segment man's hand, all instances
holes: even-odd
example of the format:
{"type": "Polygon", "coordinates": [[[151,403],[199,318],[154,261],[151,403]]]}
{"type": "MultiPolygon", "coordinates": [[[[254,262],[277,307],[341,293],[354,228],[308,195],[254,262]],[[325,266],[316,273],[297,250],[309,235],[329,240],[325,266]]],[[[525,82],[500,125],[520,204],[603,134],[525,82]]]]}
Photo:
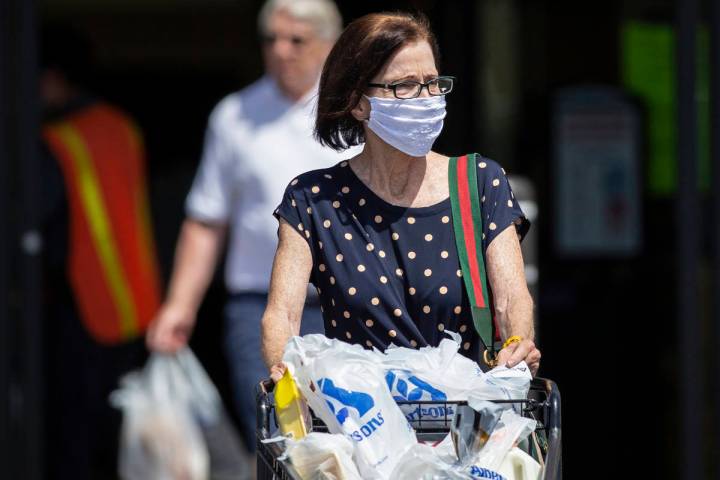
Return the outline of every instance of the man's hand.
{"type": "Polygon", "coordinates": [[[161,308],[158,313],[149,326],[146,338],[146,344],[150,350],[165,353],[173,353],[187,345],[193,330],[196,319],[196,313],[190,310],[171,303],[166,303],[161,308]]]}
{"type": "Polygon", "coordinates": [[[540,365],[541,353],[536,347],[533,341],[528,338],[519,342],[513,343],[501,350],[498,355],[498,365],[505,365],[510,368],[514,367],[519,363],[524,360],[529,367],[533,376],[536,375],[540,365]]]}

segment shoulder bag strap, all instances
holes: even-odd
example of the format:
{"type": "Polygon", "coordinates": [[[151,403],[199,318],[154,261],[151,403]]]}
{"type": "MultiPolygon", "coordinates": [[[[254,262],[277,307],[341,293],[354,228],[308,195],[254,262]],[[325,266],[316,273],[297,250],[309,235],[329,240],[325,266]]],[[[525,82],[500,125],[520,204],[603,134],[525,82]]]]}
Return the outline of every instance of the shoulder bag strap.
{"type": "Polygon", "coordinates": [[[474,325],[486,349],[484,359],[487,364],[492,366],[496,356],[494,345],[495,329],[489,302],[482,238],[483,225],[475,165],[476,155],[470,154],[459,157],[451,157],[449,163],[449,186],[452,209],[453,226],[463,279],[468,296],[474,325]]]}

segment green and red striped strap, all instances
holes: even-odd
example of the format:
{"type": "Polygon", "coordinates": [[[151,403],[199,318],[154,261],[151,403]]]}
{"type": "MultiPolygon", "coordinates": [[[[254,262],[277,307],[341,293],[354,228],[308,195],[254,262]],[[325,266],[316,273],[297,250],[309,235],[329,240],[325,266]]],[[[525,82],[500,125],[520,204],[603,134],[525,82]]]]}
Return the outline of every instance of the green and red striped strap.
{"type": "Polygon", "coordinates": [[[449,163],[449,186],[452,209],[453,224],[461,269],[470,304],[474,326],[492,359],[495,355],[494,340],[496,335],[490,307],[482,241],[483,222],[475,167],[476,155],[472,154],[459,157],[451,157],[449,163]]]}

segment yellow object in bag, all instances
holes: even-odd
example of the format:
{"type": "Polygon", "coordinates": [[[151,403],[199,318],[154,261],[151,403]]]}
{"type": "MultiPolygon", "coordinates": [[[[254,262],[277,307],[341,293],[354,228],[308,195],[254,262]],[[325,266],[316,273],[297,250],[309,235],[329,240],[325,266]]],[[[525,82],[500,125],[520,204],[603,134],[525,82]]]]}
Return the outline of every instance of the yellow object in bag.
{"type": "Polygon", "coordinates": [[[297,387],[288,369],[286,369],[284,375],[277,384],[275,388],[275,398],[276,414],[279,426],[283,435],[290,436],[296,440],[303,438],[307,435],[306,419],[310,417],[305,401],[297,387]]]}

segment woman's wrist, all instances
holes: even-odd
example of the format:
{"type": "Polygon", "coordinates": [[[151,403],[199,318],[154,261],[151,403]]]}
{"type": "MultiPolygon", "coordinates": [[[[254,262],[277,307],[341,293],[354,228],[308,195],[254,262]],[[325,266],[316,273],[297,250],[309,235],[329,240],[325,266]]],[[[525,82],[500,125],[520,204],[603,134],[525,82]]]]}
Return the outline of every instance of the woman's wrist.
{"type": "Polygon", "coordinates": [[[523,339],[521,336],[517,335],[513,335],[506,339],[502,346],[502,349],[506,348],[514,343],[518,343],[522,341],[523,339]]]}

